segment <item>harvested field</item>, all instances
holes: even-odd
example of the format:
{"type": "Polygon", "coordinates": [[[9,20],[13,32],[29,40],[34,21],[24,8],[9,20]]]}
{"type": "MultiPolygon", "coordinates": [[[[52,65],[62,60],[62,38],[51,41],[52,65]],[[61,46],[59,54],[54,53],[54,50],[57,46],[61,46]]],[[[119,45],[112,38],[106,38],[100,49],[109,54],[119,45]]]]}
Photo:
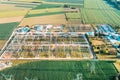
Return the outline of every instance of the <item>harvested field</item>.
{"type": "Polygon", "coordinates": [[[118,59],[118,62],[117,60],[115,64],[114,62],[114,64],[117,69],[119,73],[120,71],[120,61],[118,59]]]}
{"type": "Polygon", "coordinates": [[[24,16],[27,12],[29,10],[13,10],[9,11],[6,11],[0,12],[0,18],[7,18],[5,17],[9,18],[7,17],[13,17],[24,16]]]}
{"type": "Polygon", "coordinates": [[[0,18],[0,23],[7,23],[16,22],[20,22],[24,17],[25,16],[21,16],[17,17],[13,17],[5,18],[0,18]]]}
{"type": "Polygon", "coordinates": [[[0,11],[5,11],[18,10],[26,10],[26,8],[16,7],[16,5],[14,4],[0,4],[0,11]]]}
{"type": "Polygon", "coordinates": [[[64,14],[58,14],[60,15],[55,15],[45,16],[37,17],[25,18],[20,24],[20,26],[24,26],[27,25],[31,26],[37,24],[66,24],[67,22],[65,18],[64,14]]]}
{"type": "Polygon", "coordinates": [[[2,49],[2,48],[6,42],[6,40],[0,40],[0,49],[2,49]]]}
{"type": "Polygon", "coordinates": [[[116,55],[106,55],[108,54],[105,55],[101,54],[97,54],[98,59],[116,59],[116,55]]]}
{"type": "Polygon", "coordinates": [[[92,40],[92,45],[101,45],[106,44],[102,41],[98,40],[92,40]]]}

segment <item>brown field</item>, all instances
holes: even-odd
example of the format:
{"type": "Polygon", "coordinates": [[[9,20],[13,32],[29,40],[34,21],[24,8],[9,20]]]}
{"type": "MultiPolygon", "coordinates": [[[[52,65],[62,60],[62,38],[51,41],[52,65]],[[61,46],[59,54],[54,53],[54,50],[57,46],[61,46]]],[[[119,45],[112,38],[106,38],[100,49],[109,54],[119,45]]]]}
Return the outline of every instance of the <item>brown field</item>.
{"type": "Polygon", "coordinates": [[[92,45],[104,45],[105,43],[101,40],[102,41],[98,40],[92,40],[92,45]]]}
{"type": "Polygon", "coordinates": [[[119,73],[120,71],[120,60],[119,60],[117,61],[115,62],[117,63],[114,63],[115,66],[119,73]]]}
{"type": "Polygon", "coordinates": [[[6,40],[0,40],[0,49],[2,49],[6,42],[6,40]]]}
{"type": "Polygon", "coordinates": [[[116,59],[116,55],[107,55],[97,54],[98,59],[116,59]]]}
{"type": "Polygon", "coordinates": [[[0,4],[0,11],[5,11],[18,10],[25,10],[30,8],[17,7],[16,8],[15,4],[0,4]]]}
{"type": "Polygon", "coordinates": [[[5,18],[0,18],[0,23],[5,23],[16,22],[20,22],[24,17],[25,16],[21,16],[17,17],[13,17],[5,18]]]}
{"type": "Polygon", "coordinates": [[[37,24],[66,24],[67,22],[65,18],[65,15],[63,14],[59,14],[55,15],[51,15],[47,16],[36,17],[28,18],[24,18],[24,19],[20,24],[19,26],[23,26],[27,25],[31,26],[37,24]]]}

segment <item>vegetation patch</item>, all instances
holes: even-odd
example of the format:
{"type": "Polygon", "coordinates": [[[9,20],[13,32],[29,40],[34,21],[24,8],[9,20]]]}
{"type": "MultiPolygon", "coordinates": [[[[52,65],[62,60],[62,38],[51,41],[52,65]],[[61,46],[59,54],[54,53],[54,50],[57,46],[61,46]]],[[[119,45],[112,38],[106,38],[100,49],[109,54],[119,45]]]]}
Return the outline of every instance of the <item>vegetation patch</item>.
{"type": "Polygon", "coordinates": [[[35,17],[40,16],[53,15],[59,14],[63,14],[63,12],[49,12],[51,13],[47,13],[37,14],[28,15],[24,18],[35,17]]]}
{"type": "Polygon", "coordinates": [[[112,7],[103,0],[85,0],[84,6],[85,7],[80,9],[81,13],[81,16],[83,23],[90,24],[106,24],[106,23],[111,25],[115,27],[116,26],[120,26],[120,22],[119,24],[120,20],[120,14],[119,16],[120,12],[120,11],[112,7]]]}
{"type": "Polygon", "coordinates": [[[28,8],[33,8],[37,6],[38,5],[40,4],[36,3],[27,3],[20,1],[22,2],[12,1],[5,1],[7,2],[2,2],[2,4],[4,4],[15,5],[15,7],[19,7],[28,8]]]}
{"type": "Polygon", "coordinates": [[[27,10],[17,10],[15,11],[6,11],[0,12],[0,18],[10,17],[14,17],[23,16],[26,14],[27,10]]]}
{"type": "Polygon", "coordinates": [[[80,19],[81,18],[80,13],[66,13],[67,19],[80,19]]]}
{"type": "Polygon", "coordinates": [[[44,0],[11,0],[9,1],[21,2],[27,2],[25,3],[32,2],[40,2],[44,0]]]}
{"type": "Polygon", "coordinates": [[[27,5],[16,5],[16,7],[20,7],[27,8],[33,8],[37,6],[27,5]]]}
{"type": "Polygon", "coordinates": [[[23,5],[31,5],[32,6],[37,4],[33,3],[28,3],[18,2],[6,1],[1,3],[4,4],[10,4],[23,5]]]}
{"type": "Polygon", "coordinates": [[[37,5],[34,9],[33,7],[33,10],[40,9],[53,8],[58,8],[62,6],[61,4],[39,4],[41,5],[37,5]]]}
{"type": "Polygon", "coordinates": [[[36,17],[24,18],[24,19],[20,24],[20,26],[24,26],[27,25],[32,26],[36,24],[62,24],[60,23],[65,24],[66,24],[66,22],[65,15],[63,14],[57,14],[53,15],[48,15],[36,17]]]}
{"type": "Polygon", "coordinates": [[[26,18],[29,17],[44,16],[45,15],[51,15],[64,13],[63,10],[63,8],[52,8],[48,9],[43,9],[33,10],[29,11],[29,12],[26,16],[26,18]]]}
{"type": "Polygon", "coordinates": [[[47,8],[46,9],[42,9],[34,10],[29,11],[28,15],[35,14],[47,13],[54,12],[59,12],[63,11],[63,8],[49,8],[51,9],[47,8]]]}
{"type": "Polygon", "coordinates": [[[78,4],[82,3],[83,5],[83,0],[45,0],[48,2],[54,2],[67,3],[80,3],[78,4]]]}
{"type": "Polygon", "coordinates": [[[9,75],[7,76],[11,75],[15,80],[23,80],[30,79],[34,80],[32,79],[39,80],[74,80],[78,79],[77,80],[81,79],[86,80],[113,80],[113,78],[117,73],[117,72],[113,64],[113,62],[101,61],[33,61],[35,62],[31,62],[20,64],[11,68],[6,69],[0,72],[0,78],[3,80],[4,80],[4,76],[2,75],[9,75]]]}
{"type": "Polygon", "coordinates": [[[14,23],[10,23],[0,24],[0,40],[8,39],[10,36],[15,27],[20,23],[16,22],[12,22],[14,23]]]}

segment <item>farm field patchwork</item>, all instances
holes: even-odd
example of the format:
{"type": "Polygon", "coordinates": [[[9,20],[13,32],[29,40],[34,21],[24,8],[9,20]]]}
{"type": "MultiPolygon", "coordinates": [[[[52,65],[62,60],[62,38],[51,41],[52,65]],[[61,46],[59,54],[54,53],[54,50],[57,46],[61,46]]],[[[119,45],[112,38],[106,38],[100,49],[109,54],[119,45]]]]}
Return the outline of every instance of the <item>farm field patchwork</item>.
{"type": "Polygon", "coordinates": [[[120,25],[120,18],[119,20],[120,16],[120,11],[114,8],[113,8],[108,4],[104,1],[102,0],[85,0],[84,8],[81,8],[81,17],[83,21],[83,23],[94,24],[106,24],[106,23],[111,25],[114,26],[120,25]]]}
{"type": "Polygon", "coordinates": [[[35,62],[31,62],[20,64],[11,68],[10,68],[0,71],[1,75],[0,74],[1,79],[4,80],[4,77],[2,75],[7,75],[9,75],[7,76],[12,75],[15,80],[25,80],[25,78],[31,79],[42,80],[74,80],[80,78],[78,79],[82,78],[84,80],[112,80],[113,78],[117,73],[117,72],[113,64],[113,62],[107,61],[33,61],[35,62]],[[94,68],[91,67],[94,66],[94,68]],[[78,76],[80,77],[77,77],[78,76]]]}

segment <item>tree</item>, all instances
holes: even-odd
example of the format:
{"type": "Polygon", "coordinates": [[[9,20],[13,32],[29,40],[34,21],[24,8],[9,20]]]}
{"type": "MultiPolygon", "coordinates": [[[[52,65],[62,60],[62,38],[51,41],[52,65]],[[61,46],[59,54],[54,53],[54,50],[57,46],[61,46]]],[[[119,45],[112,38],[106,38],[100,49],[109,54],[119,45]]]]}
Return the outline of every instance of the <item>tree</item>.
{"type": "Polygon", "coordinates": [[[62,7],[66,8],[70,8],[70,6],[66,4],[62,7]]]}

